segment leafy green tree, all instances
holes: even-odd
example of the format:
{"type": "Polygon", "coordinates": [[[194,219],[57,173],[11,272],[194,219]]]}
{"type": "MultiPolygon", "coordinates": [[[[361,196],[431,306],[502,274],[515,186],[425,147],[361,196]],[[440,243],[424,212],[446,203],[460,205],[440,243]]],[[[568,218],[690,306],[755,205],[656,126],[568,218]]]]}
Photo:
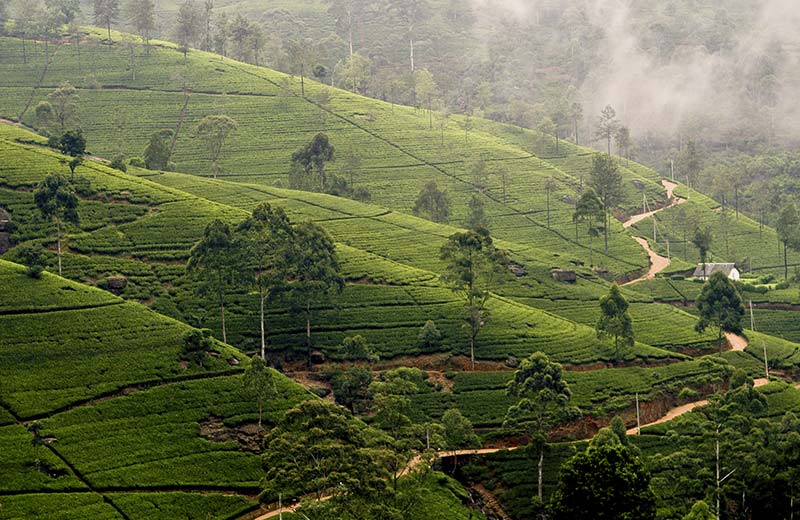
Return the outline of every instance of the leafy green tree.
{"type": "Polygon", "coordinates": [[[18,262],[27,267],[26,274],[29,278],[40,279],[42,272],[47,268],[47,257],[43,249],[40,245],[30,242],[26,242],[14,248],[14,257],[18,262]]]}
{"type": "Polygon", "coordinates": [[[551,207],[550,202],[552,193],[558,186],[554,178],[552,177],[548,177],[545,182],[546,200],[546,210],[547,228],[550,229],[550,222],[551,207]]]}
{"type": "Polygon", "coordinates": [[[112,43],[111,30],[111,26],[118,20],[120,13],[120,7],[119,0],[93,0],[93,16],[95,25],[107,28],[108,43],[112,43]]]}
{"type": "Polygon", "coordinates": [[[617,147],[618,155],[630,161],[630,149],[632,142],[629,128],[625,126],[620,126],[617,130],[614,137],[617,147]]]}
{"type": "Polygon", "coordinates": [[[477,157],[467,163],[466,168],[469,176],[474,187],[477,191],[482,191],[486,189],[488,182],[488,170],[486,162],[483,158],[477,157]]]}
{"type": "Polygon", "coordinates": [[[578,410],[570,406],[571,392],[563,374],[561,365],[553,362],[543,352],[536,352],[522,362],[507,387],[507,394],[519,399],[518,403],[509,407],[505,418],[504,427],[523,427],[531,437],[531,447],[538,455],[538,497],[540,504],[543,498],[543,468],[545,449],[550,431],[555,427],[575,419],[578,415],[578,410]]]}
{"type": "Polygon", "coordinates": [[[484,203],[481,197],[478,193],[473,193],[468,205],[467,229],[476,230],[482,228],[489,229],[489,221],[485,211],[484,203]]]}
{"type": "Polygon", "coordinates": [[[612,337],[614,339],[615,355],[615,359],[619,359],[622,349],[634,347],[634,334],[632,324],[632,319],[628,310],[629,305],[627,301],[621,293],[618,285],[612,284],[609,294],[603,296],[600,300],[600,306],[601,314],[596,326],[597,335],[600,338],[612,337]]]}
{"type": "Polygon", "coordinates": [[[355,174],[359,172],[362,166],[362,160],[361,156],[357,154],[353,148],[348,148],[343,155],[342,153],[340,164],[340,173],[347,177],[349,186],[353,189],[355,188],[355,174]]]}
{"type": "Polygon", "coordinates": [[[710,228],[705,228],[697,227],[692,238],[692,244],[698,249],[701,262],[702,272],[702,278],[707,280],[708,276],[706,272],[706,263],[709,250],[710,250],[713,238],[710,228]]]}
{"type": "Polygon", "coordinates": [[[592,445],[584,452],[576,454],[563,465],[560,471],[558,487],[553,498],[554,519],[559,520],[570,520],[580,518],[607,519],[612,520],[623,519],[652,520],[656,518],[656,499],[650,484],[650,475],[643,463],[616,440],[616,444],[592,445]]]}
{"type": "Polygon", "coordinates": [[[166,170],[168,167],[172,152],[172,148],[171,144],[174,133],[171,129],[162,129],[152,134],[149,142],[143,153],[146,168],[153,170],[166,170]]]}
{"type": "Polygon", "coordinates": [[[508,258],[505,252],[496,248],[488,231],[484,227],[479,229],[451,235],[446,243],[442,246],[440,257],[447,264],[441,278],[455,293],[463,298],[465,303],[466,319],[470,333],[470,354],[471,366],[474,371],[475,364],[475,345],[477,337],[489,318],[489,314],[486,305],[491,296],[492,291],[498,286],[507,271],[508,258]]]}
{"type": "Polygon", "coordinates": [[[353,413],[364,412],[367,408],[367,404],[370,398],[369,387],[373,380],[371,371],[366,368],[358,366],[353,366],[344,371],[338,371],[331,376],[331,386],[335,397],[336,403],[346,407],[353,413]]]}
{"type": "Polygon", "coordinates": [[[265,360],[256,355],[252,358],[250,366],[246,370],[242,378],[242,392],[249,398],[255,397],[258,405],[259,418],[257,427],[261,428],[262,424],[263,409],[264,403],[278,396],[278,392],[274,372],[268,366],[265,360]]]}
{"type": "Polygon", "coordinates": [[[420,216],[439,223],[443,223],[447,221],[449,214],[449,199],[446,192],[439,189],[435,181],[429,181],[423,188],[418,195],[416,200],[412,212],[415,216],[420,216]]]}
{"type": "Polygon", "coordinates": [[[129,22],[134,28],[144,44],[146,53],[149,57],[150,51],[150,39],[156,27],[155,10],[155,4],[154,0],[126,0],[125,9],[129,22]]]}
{"type": "Polygon", "coordinates": [[[238,123],[233,119],[224,115],[210,115],[205,117],[198,123],[197,130],[197,135],[204,141],[211,165],[214,178],[223,172],[220,163],[222,158],[223,148],[225,141],[230,134],[238,128],[238,123]]]}
{"type": "Polygon", "coordinates": [[[292,162],[289,177],[289,185],[294,189],[302,189],[308,191],[319,191],[326,192],[329,187],[329,181],[326,171],[326,163],[333,161],[335,157],[335,148],[330,143],[327,134],[319,133],[307,144],[297,150],[291,157],[292,162]]]}
{"type": "Polygon", "coordinates": [[[612,139],[618,131],[620,124],[616,117],[616,113],[611,105],[607,105],[601,112],[601,113],[597,120],[596,129],[598,137],[607,140],[607,154],[611,156],[611,143],[612,139]]]}
{"type": "Polygon", "coordinates": [[[357,52],[347,58],[341,66],[337,68],[339,80],[337,83],[344,88],[349,88],[352,92],[366,95],[367,91],[367,87],[372,74],[372,61],[367,57],[357,52]]]}
{"type": "Polygon", "coordinates": [[[46,129],[52,134],[58,136],[62,135],[68,130],[77,124],[77,104],[79,97],[76,88],[66,81],[57,88],[48,94],[47,100],[39,103],[35,109],[38,124],[46,129]]]}
{"type": "Polygon", "coordinates": [[[196,363],[198,366],[203,367],[209,353],[212,349],[213,345],[213,341],[211,337],[211,332],[207,329],[192,329],[183,336],[183,343],[180,358],[191,363],[196,363]]]}
{"type": "Polygon", "coordinates": [[[347,337],[343,340],[342,347],[342,352],[345,359],[353,361],[360,360],[373,361],[377,361],[378,357],[367,340],[362,335],[356,335],[354,336],[347,337]]]}
{"type": "Polygon", "coordinates": [[[443,435],[447,449],[452,452],[453,460],[453,470],[457,469],[458,459],[456,452],[461,449],[476,448],[480,446],[480,441],[478,437],[474,432],[473,425],[469,419],[463,416],[459,409],[449,409],[442,415],[441,422],[443,429],[443,435]]]}
{"type": "Polygon", "coordinates": [[[589,184],[594,190],[602,203],[604,215],[604,246],[605,254],[608,254],[609,216],[611,212],[623,199],[622,176],[614,159],[609,154],[595,154],[592,161],[592,168],[590,172],[589,184]]]}
{"type": "Polygon", "coordinates": [[[80,129],[76,130],[69,130],[62,134],[58,141],[58,147],[61,152],[72,157],[68,164],[71,174],[71,182],[74,182],[74,174],[75,170],[83,161],[83,157],[86,151],[86,141],[80,129]]]}
{"type": "Polygon", "coordinates": [[[788,248],[798,248],[800,244],[800,217],[794,204],[787,204],[780,212],[776,225],[776,229],[779,239],[783,245],[784,273],[784,279],[788,281],[788,248]]]}
{"type": "Polygon", "coordinates": [[[743,333],[741,321],[745,314],[745,310],[741,296],[735,285],[724,273],[717,271],[710,276],[696,301],[696,308],[700,317],[695,326],[696,332],[703,333],[708,327],[717,331],[720,354],[722,354],[724,342],[724,333],[731,333],[739,335],[743,333]]]}
{"type": "Polygon", "coordinates": [[[311,222],[304,222],[293,227],[294,236],[287,249],[285,258],[288,266],[288,280],[287,291],[293,306],[301,311],[305,317],[306,333],[306,345],[309,361],[312,347],[311,324],[314,307],[338,294],[343,290],[345,283],[340,273],[340,267],[333,240],[323,228],[311,222]]]}
{"type": "Polygon", "coordinates": [[[590,188],[583,193],[577,202],[573,216],[573,221],[577,224],[581,222],[586,222],[588,227],[587,232],[589,237],[590,259],[590,264],[593,264],[593,238],[600,235],[605,226],[597,223],[604,221],[605,215],[602,202],[593,189],[590,188]]]}
{"type": "Polygon", "coordinates": [[[193,46],[200,36],[202,25],[201,15],[193,0],[185,0],[180,6],[178,12],[174,30],[176,39],[184,56],[185,61],[187,57],[188,49],[193,46]]]}
{"type": "Polygon", "coordinates": [[[34,192],[34,199],[37,207],[44,218],[50,220],[55,224],[57,233],[58,274],[62,275],[62,241],[64,224],[68,222],[77,225],[80,219],[77,212],[78,204],[78,199],[72,186],[65,177],[56,172],[47,176],[42,182],[38,184],[34,192]]]}
{"type": "Polygon", "coordinates": [[[367,430],[344,408],[323,400],[310,399],[302,402],[286,412],[282,420],[267,435],[264,444],[265,448],[262,462],[265,473],[265,497],[276,498],[279,492],[286,496],[300,496],[311,492],[318,501],[324,496],[341,497],[355,497],[379,494],[387,489],[388,473],[381,464],[381,459],[387,454],[380,437],[367,430]]]}
{"type": "Polygon", "coordinates": [[[578,101],[574,101],[570,106],[570,116],[572,119],[574,127],[574,131],[575,143],[579,145],[579,130],[578,132],[579,123],[583,117],[583,105],[578,101]]]}
{"type": "Polygon", "coordinates": [[[440,347],[442,343],[442,333],[436,326],[435,322],[431,320],[427,320],[423,327],[420,330],[418,337],[418,342],[423,351],[428,352],[434,351],[440,347]]]}
{"type": "Polygon", "coordinates": [[[690,187],[696,186],[697,177],[703,168],[703,158],[695,140],[689,139],[687,143],[686,147],[677,159],[679,171],[684,171],[686,175],[687,183],[690,187]]]}
{"type": "Polygon", "coordinates": [[[250,286],[256,290],[259,300],[260,345],[262,359],[266,359],[266,343],[265,310],[267,301],[286,289],[286,283],[290,270],[287,256],[290,246],[296,237],[290,222],[284,211],[267,203],[260,203],[248,218],[241,222],[234,233],[235,248],[245,268],[245,273],[250,286]]]}
{"type": "Polygon", "coordinates": [[[433,130],[433,119],[432,114],[434,95],[435,97],[438,88],[433,75],[427,68],[416,69],[413,77],[414,83],[414,91],[415,99],[417,104],[423,104],[428,112],[429,125],[429,129],[433,130]]]}
{"type": "Polygon", "coordinates": [[[716,520],[716,517],[713,513],[709,507],[705,502],[701,500],[695,503],[692,507],[690,513],[684,516],[682,520],[716,520]]]}
{"type": "Polygon", "coordinates": [[[206,226],[203,238],[192,248],[187,266],[188,274],[201,278],[204,282],[200,288],[202,293],[207,289],[216,294],[220,310],[223,343],[227,341],[225,308],[227,288],[231,285],[238,269],[237,263],[240,259],[236,256],[232,234],[229,226],[220,220],[216,219],[206,226]]]}

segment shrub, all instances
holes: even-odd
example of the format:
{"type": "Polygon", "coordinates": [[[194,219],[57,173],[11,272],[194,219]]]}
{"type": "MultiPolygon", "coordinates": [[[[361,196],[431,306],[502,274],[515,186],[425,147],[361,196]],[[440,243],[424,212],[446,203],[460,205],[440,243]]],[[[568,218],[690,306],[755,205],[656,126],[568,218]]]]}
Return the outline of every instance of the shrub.
{"type": "Polygon", "coordinates": [[[141,168],[146,168],[146,165],[143,159],[139,157],[132,157],[128,162],[129,165],[134,167],[141,168]]]}
{"type": "Polygon", "coordinates": [[[211,331],[207,329],[199,330],[195,329],[186,333],[183,338],[183,347],[181,353],[181,359],[195,363],[201,367],[208,356],[208,354],[212,347],[211,331]]]}
{"type": "Polygon", "coordinates": [[[418,338],[419,344],[423,351],[432,351],[438,349],[442,343],[442,334],[436,326],[434,321],[428,320],[421,329],[418,338]]]}
{"type": "Polygon", "coordinates": [[[346,337],[343,341],[342,346],[342,352],[345,359],[350,360],[358,360],[377,361],[378,357],[374,352],[366,339],[360,335],[350,337],[346,337]]]}
{"type": "Polygon", "coordinates": [[[125,172],[127,171],[127,166],[125,163],[125,156],[120,154],[115,155],[110,164],[111,168],[119,170],[125,172]]]}
{"type": "Polygon", "coordinates": [[[41,274],[47,266],[47,256],[41,246],[30,242],[18,246],[14,251],[14,256],[19,262],[27,267],[26,275],[30,277],[37,279],[41,278],[41,274]]]}
{"type": "Polygon", "coordinates": [[[699,397],[699,393],[695,390],[687,387],[683,387],[679,393],[678,399],[683,402],[688,402],[695,401],[699,397]]]}

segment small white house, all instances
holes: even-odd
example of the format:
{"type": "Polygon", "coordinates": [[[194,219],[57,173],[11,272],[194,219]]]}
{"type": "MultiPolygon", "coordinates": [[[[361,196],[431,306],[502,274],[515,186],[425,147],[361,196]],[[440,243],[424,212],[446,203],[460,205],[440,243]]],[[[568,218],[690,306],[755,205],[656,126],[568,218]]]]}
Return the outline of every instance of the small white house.
{"type": "Polygon", "coordinates": [[[693,274],[694,277],[706,280],[715,272],[722,272],[730,279],[736,281],[740,280],[740,271],[736,268],[734,263],[705,263],[705,272],[703,272],[703,264],[698,264],[698,265],[693,274]]]}

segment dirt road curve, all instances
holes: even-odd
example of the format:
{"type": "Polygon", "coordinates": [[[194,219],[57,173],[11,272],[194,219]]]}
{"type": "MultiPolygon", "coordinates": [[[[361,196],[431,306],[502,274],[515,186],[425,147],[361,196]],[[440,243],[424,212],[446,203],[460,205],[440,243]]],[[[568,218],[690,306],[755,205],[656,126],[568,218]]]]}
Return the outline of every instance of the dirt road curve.
{"type": "MultiPolygon", "coordinates": [[[[651,249],[648,242],[645,238],[637,237],[633,237],[636,242],[648,253],[650,265],[648,272],[642,276],[628,282],[622,285],[629,285],[646,280],[652,279],[670,265],[670,259],[659,255],[651,249]]],[[[662,208],[641,214],[631,216],[628,220],[623,223],[623,227],[628,228],[640,221],[652,216],[661,211],[678,205],[684,203],[686,199],[674,196],[673,192],[678,185],[666,180],[662,180],[662,185],[665,187],[670,204],[662,208]]]]}
{"type": "Polygon", "coordinates": [[[747,340],[743,337],[730,333],[726,333],[725,335],[729,344],[730,344],[733,351],[744,351],[748,345],[747,340]]]}

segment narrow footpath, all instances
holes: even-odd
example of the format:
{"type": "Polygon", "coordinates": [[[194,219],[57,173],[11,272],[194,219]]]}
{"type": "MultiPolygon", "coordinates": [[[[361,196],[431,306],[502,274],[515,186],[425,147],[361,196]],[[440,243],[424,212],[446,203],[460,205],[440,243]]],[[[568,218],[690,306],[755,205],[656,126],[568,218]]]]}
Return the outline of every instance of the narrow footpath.
{"type": "MultiPolygon", "coordinates": [[[[642,237],[632,237],[648,253],[650,266],[648,272],[638,278],[625,283],[624,286],[631,285],[643,281],[653,279],[659,273],[666,269],[670,264],[670,259],[662,256],[652,250],[647,240],[642,237]]],[[[686,202],[686,199],[681,198],[674,195],[674,191],[678,184],[666,180],[662,180],[662,184],[667,191],[667,196],[670,202],[667,206],[651,211],[631,216],[628,220],[623,223],[623,228],[629,228],[635,224],[664,210],[686,202]]]]}

